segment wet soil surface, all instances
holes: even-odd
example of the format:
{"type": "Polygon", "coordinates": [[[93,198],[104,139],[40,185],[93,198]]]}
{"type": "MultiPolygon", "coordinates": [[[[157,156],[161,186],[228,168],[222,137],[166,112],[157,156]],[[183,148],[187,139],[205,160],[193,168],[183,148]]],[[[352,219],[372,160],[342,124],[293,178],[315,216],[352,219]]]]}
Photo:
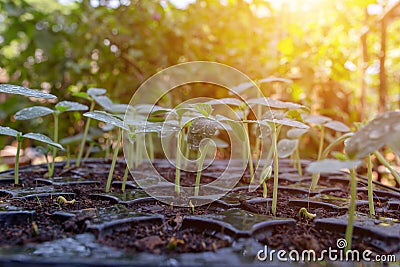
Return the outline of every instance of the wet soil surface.
{"type": "MultiPolygon", "coordinates": [[[[1,173],[0,183],[0,248],[27,247],[49,241],[60,240],[68,240],[82,234],[90,233],[94,235],[96,243],[129,253],[147,252],[153,254],[172,254],[181,253],[216,252],[223,248],[234,248],[240,240],[247,239],[272,249],[294,250],[312,250],[319,252],[329,247],[338,248],[337,240],[344,237],[345,226],[347,222],[349,191],[348,175],[344,173],[321,177],[317,191],[308,191],[312,175],[305,173],[301,177],[288,161],[280,161],[280,177],[277,212],[275,216],[271,215],[272,179],[267,181],[267,198],[263,197],[262,187],[250,192],[246,183],[250,175],[246,172],[237,186],[230,192],[219,200],[200,207],[186,208],[163,203],[149,196],[137,185],[130,175],[125,193],[121,192],[121,182],[126,167],[122,161],[117,163],[111,192],[105,194],[105,188],[110,162],[102,160],[89,160],[80,168],[73,167],[65,168],[64,162],[57,165],[54,178],[45,178],[47,170],[44,165],[22,168],[20,172],[21,185],[13,185],[12,171],[1,173]],[[297,215],[303,206],[308,212],[316,215],[314,220],[297,215]]],[[[360,179],[358,184],[357,211],[352,248],[360,251],[368,249],[375,254],[395,254],[400,252],[400,191],[375,184],[374,195],[376,216],[369,216],[368,198],[365,179],[360,179]]],[[[202,172],[202,183],[208,183],[218,178],[218,172],[223,172],[225,161],[221,161],[202,172]]],[[[165,161],[156,161],[154,166],[168,181],[174,182],[175,172],[165,161]]],[[[189,186],[194,185],[195,175],[183,172],[181,184],[189,186]]]]}

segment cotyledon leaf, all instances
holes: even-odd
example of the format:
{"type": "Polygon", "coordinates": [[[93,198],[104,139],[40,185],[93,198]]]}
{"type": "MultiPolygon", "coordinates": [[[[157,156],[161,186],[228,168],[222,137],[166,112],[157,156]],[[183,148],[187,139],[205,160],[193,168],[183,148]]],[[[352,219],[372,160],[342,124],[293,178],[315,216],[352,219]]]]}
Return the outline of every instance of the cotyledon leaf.
{"type": "Polygon", "coordinates": [[[300,122],[292,120],[285,118],[282,119],[271,119],[273,120],[266,119],[262,120],[265,121],[272,123],[288,126],[304,129],[308,129],[310,127],[300,122]]]}
{"type": "Polygon", "coordinates": [[[356,167],[362,163],[362,162],[358,160],[354,161],[344,161],[333,159],[323,159],[325,160],[317,161],[310,163],[306,170],[310,173],[332,173],[337,172],[343,169],[352,169],[356,167]]]}
{"type": "Polygon", "coordinates": [[[54,95],[36,90],[35,90],[20,86],[8,84],[0,84],[0,92],[3,93],[14,94],[21,95],[29,97],[41,98],[48,99],[54,99],[58,98],[54,95]]]}
{"type": "Polygon", "coordinates": [[[345,146],[346,154],[348,154],[350,158],[362,158],[371,153],[377,150],[386,144],[390,146],[390,143],[396,149],[398,142],[400,134],[400,111],[390,111],[380,115],[365,125],[355,132],[353,136],[346,141],[345,146]]]}
{"type": "Polygon", "coordinates": [[[90,88],[87,90],[87,94],[94,98],[96,96],[102,95],[106,93],[107,92],[106,89],[102,88],[90,88]]]}
{"type": "Polygon", "coordinates": [[[263,97],[259,98],[254,98],[246,100],[246,104],[247,103],[251,105],[261,105],[273,108],[282,109],[286,109],[290,110],[295,109],[301,109],[306,108],[305,106],[295,103],[291,102],[287,102],[274,99],[272,98],[263,97]]]}
{"type": "Polygon", "coordinates": [[[236,106],[240,106],[244,103],[240,100],[235,98],[223,98],[219,99],[213,99],[209,101],[205,102],[206,104],[215,105],[229,105],[236,106]]]}
{"type": "Polygon", "coordinates": [[[316,115],[310,114],[306,116],[304,120],[305,122],[320,125],[325,124],[333,119],[330,118],[325,116],[320,115],[316,115]]]}
{"type": "Polygon", "coordinates": [[[299,137],[309,131],[307,130],[309,129],[303,129],[295,128],[291,128],[293,129],[289,129],[286,133],[287,137],[292,139],[296,139],[299,138],[299,137]]]}
{"type": "Polygon", "coordinates": [[[55,112],[55,111],[49,108],[41,106],[33,106],[35,107],[30,107],[19,110],[15,115],[14,113],[14,118],[17,120],[27,120],[45,116],[51,114],[55,112]]]}
{"type": "Polygon", "coordinates": [[[0,134],[2,135],[6,135],[10,136],[17,137],[17,136],[20,132],[17,131],[9,127],[6,127],[0,126],[0,134]]]}
{"type": "Polygon", "coordinates": [[[64,150],[63,146],[58,143],[54,142],[53,140],[46,136],[42,134],[36,133],[28,133],[21,136],[24,138],[26,138],[42,142],[55,147],[59,148],[60,150],[64,150]]]}
{"type": "Polygon", "coordinates": [[[278,142],[277,147],[278,157],[281,158],[285,158],[289,156],[293,153],[296,148],[298,141],[297,139],[293,140],[285,139],[283,139],[278,142]]]}
{"type": "Polygon", "coordinates": [[[86,118],[87,117],[100,121],[111,124],[122,129],[129,131],[129,128],[125,125],[123,121],[109,113],[102,111],[95,111],[91,112],[87,112],[83,114],[86,118]]]}
{"type": "Polygon", "coordinates": [[[322,125],[325,127],[339,132],[349,132],[350,130],[350,128],[341,122],[333,120],[328,122],[322,125]]]}
{"type": "Polygon", "coordinates": [[[60,108],[58,107],[66,108],[68,109],[59,110],[62,112],[65,111],[84,111],[88,110],[88,107],[85,105],[77,102],[69,101],[62,101],[58,103],[57,103],[55,107],[58,109],[60,108]]]}

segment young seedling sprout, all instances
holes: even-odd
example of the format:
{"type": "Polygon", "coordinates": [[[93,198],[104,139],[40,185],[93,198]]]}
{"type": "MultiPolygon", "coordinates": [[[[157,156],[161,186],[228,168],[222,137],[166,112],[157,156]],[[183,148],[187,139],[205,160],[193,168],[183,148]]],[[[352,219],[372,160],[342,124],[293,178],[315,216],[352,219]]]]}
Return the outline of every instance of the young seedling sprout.
{"type": "MultiPolygon", "coordinates": [[[[17,120],[29,120],[45,116],[53,113],[54,123],[54,132],[53,136],[54,142],[58,142],[59,129],[58,124],[59,126],[59,115],[64,112],[69,111],[84,111],[88,109],[88,107],[82,104],[75,102],[67,101],[63,101],[55,104],[55,110],[42,106],[35,106],[23,109],[17,112],[13,117],[17,120]]],[[[48,172],[49,177],[53,176],[55,167],[55,160],[57,151],[54,147],[52,153],[52,159],[53,157],[52,163],[48,172]]]]}
{"type": "MultiPolygon", "coordinates": [[[[320,129],[320,136],[317,160],[321,160],[325,158],[328,154],[331,148],[336,145],[340,143],[344,140],[352,135],[351,133],[343,135],[330,144],[324,151],[325,129],[327,128],[331,129],[337,132],[341,132],[346,133],[351,130],[344,124],[338,121],[333,120],[329,117],[317,115],[309,115],[305,118],[305,122],[306,122],[315,126],[320,129]]],[[[320,176],[321,175],[315,172],[312,176],[311,190],[315,190],[320,176]]]]}
{"type": "Polygon", "coordinates": [[[48,137],[44,135],[37,133],[32,133],[22,134],[22,133],[8,127],[6,127],[0,126],[0,134],[2,135],[6,135],[15,137],[17,141],[17,150],[15,163],[14,176],[15,180],[14,182],[15,184],[19,184],[19,160],[21,144],[24,138],[30,139],[42,142],[62,150],[64,149],[60,144],[56,143],[48,137]]]}
{"type": "MultiPolygon", "coordinates": [[[[345,236],[347,243],[346,251],[351,248],[352,238],[354,223],[354,218],[356,206],[357,184],[355,168],[362,163],[360,160],[372,153],[374,153],[385,145],[389,145],[396,154],[400,154],[400,144],[399,140],[400,128],[400,111],[390,111],[380,115],[356,131],[352,137],[345,142],[345,150],[349,160],[344,161],[328,159],[311,163],[306,170],[312,173],[330,173],[338,171],[345,168],[350,169],[350,201],[349,216],[345,236]]],[[[372,189],[372,181],[368,181],[368,196],[370,208],[373,206],[372,189]]],[[[400,179],[395,177],[398,183],[400,179]]],[[[396,172],[391,168],[394,173],[396,172]]]]}
{"type": "MultiPolygon", "coordinates": [[[[82,92],[74,93],[73,96],[79,97],[88,100],[90,103],[89,113],[93,111],[95,107],[95,103],[96,103],[94,98],[97,96],[103,95],[107,92],[106,89],[100,88],[89,88],[86,92],[82,92]]],[[[81,140],[80,147],[78,154],[78,156],[76,162],[76,166],[78,167],[80,166],[83,155],[83,153],[87,139],[87,136],[89,131],[91,119],[89,116],[86,121],[84,130],[83,137],[81,140]]]]}
{"type": "MultiPolygon", "coordinates": [[[[55,99],[58,98],[54,95],[36,90],[34,90],[24,87],[15,85],[7,84],[0,84],[0,93],[4,93],[17,95],[21,95],[27,97],[39,98],[46,99],[55,99]]],[[[28,136],[35,137],[31,139],[40,138],[37,134],[28,134],[23,136],[20,132],[14,130],[8,127],[2,127],[2,134],[9,135],[16,137],[18,145],[17,150],[15,169],[15,184],[18,184],[18,174],[19,158],[20,146],[23,138],[30,138],[28,136]]],[[[45,138],[42,140],[46,140],[45,138]]]]}
{"type": "Polygon", "coordinates": [[[188,135],[188,143],[189,149],[194,150],[199,150],[201,154],[198,162],[196,179],[195,182],[195,188],[194,195],[198,197],[201,174],[205,158],[207,154],[210,142],[209,138],[213,137],[217,130],[217,123],[213,120],[206,117],[201,117],[199,118],[195,118],[192,122],[189,128],[188,135]],[[201,141],[205,139],[207,140],[203,147],[201,147],[201,141]]]}
{"type": "MultiPolygon", "coordinates": [[[[280,131],[282,126],[296,127],[302,129],[308,129],[309,127],[301,122],[287,118],[288,111],[294,111],[304,109],[307,107],[294,103],[281,101],[270,98],[257,98],[246,100],[251,105],[259,105],[267,107],[269,110],[265,113],[264,118],[261,123],[267,125],[271,136],[271,148],[267,156],[265,164],[261,173],[260,181],[262,181],[264,190],[263,196],[266,196],[266,181],[271,173],[271,157],[273,157],[274,176],[273,195],[271,211],[274,215],[276,214],[278,187],[278,157],[279,157],[277,145],[280,131]]],[[[292,152],[295,148],[295,142],[285,141],[281,145],[281,155],[284,157],[288,150],[292,152]]]]}
{"type": "Polygon", "coordinates": [[[291,128],[293,129],[289,129],[286,134],[289,139],[292,140],[296,140],[295,150],[293,154],[292,154],[294,158],[294,167],[296,167],[298,171],[298,173],[301,177],[303,175],[301,163],[300,158],[299,145],[301,136],[309,131],[307,129],[291,128]]]}
{"type": "Polygon", "coordinates": [[[112,162],[109,173],[106,186],[106,192],[109,192],[111,187],[112,178],[117,158],[122,137],[122,130],[130,131],[129,130],[129,129],[124,123],[122,120],[116,117],[111,114],[104,111],[91,111],[93,112],[89,112],[82,114],[86,117],[100,121],[106,123],[111,124],[119,128],[117,142],[114,151],[112,162]]]}

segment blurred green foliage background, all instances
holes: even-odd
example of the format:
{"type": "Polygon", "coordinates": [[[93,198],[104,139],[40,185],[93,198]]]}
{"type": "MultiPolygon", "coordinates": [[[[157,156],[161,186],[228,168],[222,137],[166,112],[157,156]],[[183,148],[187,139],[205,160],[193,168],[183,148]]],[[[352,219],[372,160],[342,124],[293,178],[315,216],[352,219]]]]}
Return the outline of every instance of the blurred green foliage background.
{"type": "MultiPolygon", "coordinates": [[[[293,79],[293,85],[269,84],[262,87],[266,96],[298,102],[310,107],[313,112],[332,117],[351,126],[353,122],[373,117],[378,109],[380,34],[378,19],[394,1],[377,0],[288,0],[284,1],[246,0],[198,0],[179,7],[166,0],[62,0],[0,0],[0,82],[17,84],[50,92],[63,100],[71,100],[73,92],[84,91],[89,87],[101,87],[107,89],[114,102],[127,103],[138,86],[149,77],[164,68],[178,63],[196,60],[216,61],[237,68],[253,79],[275,76],[293,79]],[[365,63],[366,103],[360,104],[362,72],[360,61],[362,57],[361,36],[367,30],[369,34],[367,39],[368,57],[365,63]]],[[[384,109],[398,109],[400,84],[400,36],[400,20],[394,20],[387,28],[388,35],[387,72],[387,100],[384,109]]],[[[35,127],[48,134],[52,132],[49,120],[38,119],[29,123],[13,122],[11,115],[21,108],[33,104],[27,100],[20,97],[0,95],[0,125],[10,125],[23,131],[35,127]]],[[[61,138],[81,131],[83,123],[80,113],[71,113],[65,116],[61,138]]],[[[187,90],[184,97],[196,96],[198,92],[187,90]]],[[[10,140],[2,139],[0,147],[10,140]]],[[[212,91],[213,97],[218,97],[219,93],[212,91]]],[[[179,103],[179,93],[174,100],[179,103]]]]}

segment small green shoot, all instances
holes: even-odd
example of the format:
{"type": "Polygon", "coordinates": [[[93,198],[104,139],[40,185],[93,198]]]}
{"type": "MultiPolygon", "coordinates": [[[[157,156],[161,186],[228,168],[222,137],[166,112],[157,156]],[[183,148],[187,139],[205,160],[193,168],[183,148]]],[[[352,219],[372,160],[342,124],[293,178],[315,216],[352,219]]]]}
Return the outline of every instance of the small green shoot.
{"type": "MultiPolygon", "coordinates": [[[[88,100],[90,103],[89,113],[93,111],[95,107],[95,103],[96,103],[94,99],[96,96],[103,95],[107,92],[105,89],[101,88],[89,88],[86,93],[84,92],[79,92],[72,95],[78,97],[88,100]]],[[[91,119],[89,116],[86,121],[84,130],[83,137],[81,140],[80,147],[78,154],[78,156],[76,162],[76,166],[80,168],[82,157],[83,157],[83,153],[87,139],[87,136],[89,131],[91,119]]]]}
{"type": "MultiPolygon", "coordinates": [[[[35,106],[22,109],[17,112],[13,117],[17,120],[30,120],[36,118],[42,117],[53,113],[54,123],[54,131],[53,138],[56,143],[59,141],[59,132],[58,128],[59,122],[59,115],[64,112],[69,111],[84,111],[88,109],[88,107],[79,103],[75,102],[67,101],[63,101],[55,104],[55,110],[46,107],[40,106],[35,106]]],[[[49,169],[48,176],[52,177],[54,173],[55,164],[55,160],[57,151],[56,148],[53,148],[52,155],[53,160],[51,165],[49,169]]]]}
{"type": "Polygon", "coordinates": [[[300,218],[304,218],[306,219],[313,220],[317,215],[313,213],[309,213],[306,208],[302,207],[299,211],[297,216],[300,218]]]}
{"type": "Polygon", "coordinates": [[[115,167],[116,162],[122,137],[122,130],[125,130],[129,132],[129,128],[125,125],[123,121],[109,113],[102,111],[92,111],[94,112],[89,112],[82,114],[86,117],[97,120],[103,122],[111,124],[119,128],[118,132],[118,136],[115,148],[114,147],[114,152],[112,162],[109,173],[106,186],[106,192],[109,192],[111,187],[112,178],[115,167]]]}
{"type": "Polygon", "coordinates": [[[59,144],[55,142],[48,137],[44,135],[37,133],[32,133],[22,134],[22,133],[8,127],[6,127],[0,126],[0,135],[6,135],[16,137],[17,143],[17,148],[15,166],[14,172],[15,180],[14,182],[16,185],[19,184],[19,160],[21,145],[24,138],[30,139],[42,142],[62,150],[64,150],[64,148],[59,144]]]}
{"type": "MultiPolygon", "coordinates": [[[[351,136],[351,134],[340,137],[324,150],[324,144],[326,128],[332,129],[337,132],[349,132],[350,130],[346,125],[338,121],[335,121],[330,118],[325,116],[315,115],[308,115],[305,119],[306,122],[315,126],[320,129],[320,138],[319,143],[317,160],[321,160],[325,158],[328,154],[331,148],[336,145],[340,142],[347,138],[351,136]]],[[[314,173],[312,177],[311,190],[315,190],[316,187],[319,180],[320,174],[314,173]]]]}
{"type": "Polygon", "coordinates": [[[61,205],[61,204],[68,205],[74,205],[76,202],[76,200],[74,199],[68,201],[65,197],[61,196],[60,195],[57,199],[57,203],[61,205]]]}

